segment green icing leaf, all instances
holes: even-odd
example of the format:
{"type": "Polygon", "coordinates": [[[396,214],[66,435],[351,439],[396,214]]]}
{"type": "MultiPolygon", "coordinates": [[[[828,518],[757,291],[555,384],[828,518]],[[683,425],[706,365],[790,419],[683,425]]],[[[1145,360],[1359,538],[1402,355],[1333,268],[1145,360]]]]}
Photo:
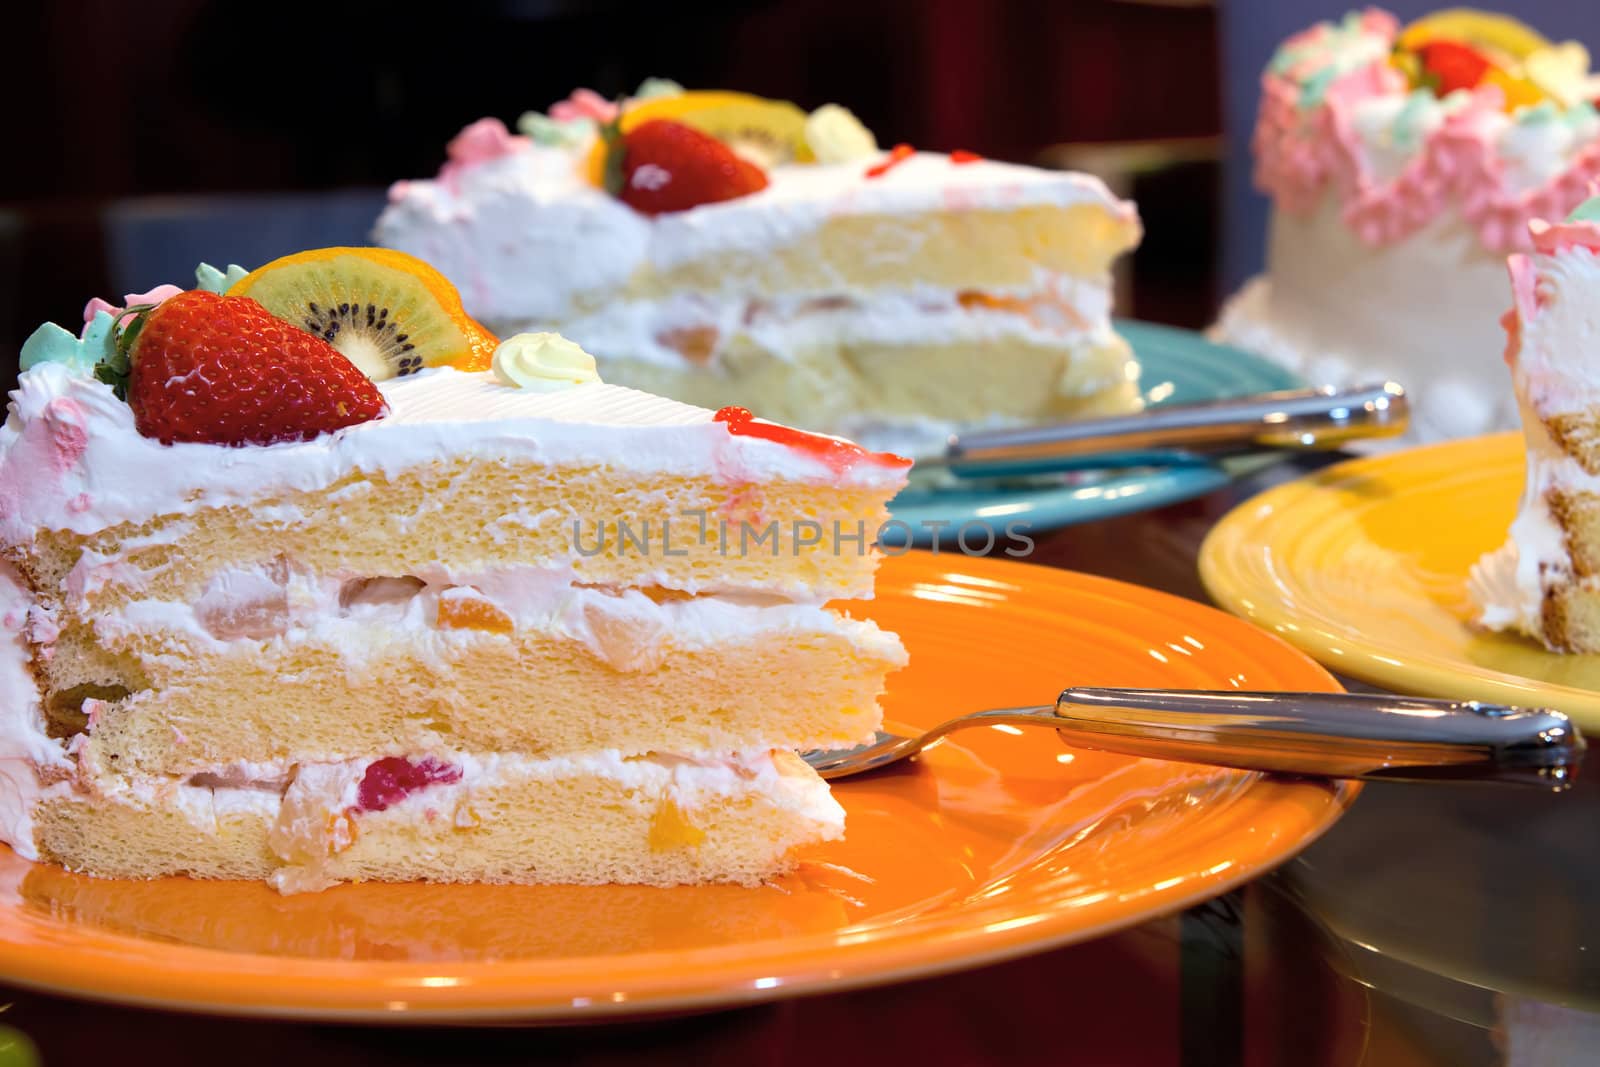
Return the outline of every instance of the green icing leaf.
{"type": "Polygon", "coordinates": [[[516,122],[518,130],[538,144],[548,147],[570,147],[583,142],[594,128],[594,121],[588,118],[560,121],[538,112],[530,111],[524,113],[516,122]]]}
{"type": "Polygon", "coordinates": [[[46,322],[40,325],[24,342],[20,351],[20,370],[26,371],[39,364],[50,362],[63,364],[74,369],[83,369],[83,346],[78,337],[55,323],[46,322]]]}
{"type": "Polygon", "coordinates": [[[1545,124],[1554,122],[1563,118],[1563,111],[1552,101],[1546,100],[1533,105],[1519,108],[1514,117],[1515,123],[1520,126],[1528,126],[1545,124]]]}
{"type": "Polygon", "coordinates": [[[1567,218],[1566,222],[1579,222],[1600,223],[1600,196],[1593,196],[1577,206],[1567,218]]]}
{"type": "Polygon", "coordinates": [[[1395,118],[1391,130],[1391,137],[1396,147],[1406,150],[1414,149],[1420,141],[1422,132],[1421,121],[1434,99],[1432,92],[1426,89],[1418,89],[1409,94],[1395,118]]]}
{"type": "Polygon", "coordinates": [[[44,323],[35,330],[22,345],[19,363],[21,371],[25,371],[44,363],[56,363],[64,366],[74,373],[87,375],[93,373],[95,368],[111,351],[109,340],[112,329],[113,317],[109,312],[99,311],[85,327],[81,338],[55,323],[44,323]]]}
{"type": "Polygon", "coordinates": [[[195,273],[197,288],[221,295],[249,273],[246,269],[236,264],[230,264],[225,273],[206,263],[202,263],[197,266],[195,273]]]}
{"type": "Polygon", "coordinates": [[[114,334],[115,317],[108,311],[99,311],[85,329],[81,343],[85,357],[91,363],[98,363],[113,354],[115,349],[114,334]]]}
{"type": "Polygon", "coordinates": [[[682,95],[685,90],[683,86],[675,81],[670,79],[655,77],[646,77],[632,96],[637,100],[642,100],[660,97],[682,95]]]}
{"type": "Polygon", "coordinates": [[[1302,85],[1299,106],[1303,109],[1309,110],[1320,106],[1323,102],[1327,90],[1339,73],[1336,67],[1330,65],[1311,74],[1302,85]]]}

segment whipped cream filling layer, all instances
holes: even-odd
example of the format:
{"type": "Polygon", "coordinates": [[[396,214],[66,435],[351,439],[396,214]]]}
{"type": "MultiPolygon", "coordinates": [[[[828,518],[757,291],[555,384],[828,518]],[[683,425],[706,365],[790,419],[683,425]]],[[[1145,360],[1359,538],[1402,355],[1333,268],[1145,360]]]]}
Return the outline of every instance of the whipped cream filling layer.
{"type": "MultiPolygon", "coordinates": [[[[416,786],[378,810],[396,812],[399,817],[422,816],[428,811],[442,812],[477,788],[512,782],[557,780],[583,776],[603,778],[633,789],[664,790],[687,805],[754,794],[778,797],[797,794],[809,814],[842,823],[842,813],[823,782],[793,753],[763,749],[749,752],[628,756],[612,751],[544,758],[513,754],[452,753],[447,756],[420,756],[449,771],[448,777],[416,786]]],[[[234,765],[186,778],[104,775],[95,778],[93,788],[99,797],[146,806],[170,806],[180,811],[203,832],[216,832],[218,816],[247,812],[276,816],[287,801],[335,812],[371,813],[361,803],[360,786],[374,758],[360,758],[332,763],[234,765]]]]}
{"type": "Polygon", "coordinates": [[[459,577],[425,567],[417,575],[319,579],[291,573],[277,564],[220,572],[193,605],[161,600],[135,601],[114,614],[93,617],[94,632],[103,640],[120,641],[147,635],[178,636],[204,652],[230,652],[278,638],[334,646],[352,667],[393,650],[398,639],[412,646],[457,646],[499,637],[489,624],[501,619],[516,633],[532,632],[577,644],[619,671],[650,670],[675,650],[713,649],[741,640],[826,635],[841,637],[866,652],[903,665],[906,657],[899,640],[871,623],[840,615],[819,604],[755,595],[684,596],[574,585],[562,573],[526,568],[459,577]]]}
{"type": "Polygon", "coordinates": [[[256,501],[277,492],[322,490],[353,472],[394,474],[434,462],[459,458],[603,467],[645,474],[708,476],[729,483],[792,480],[815,484],[894,489],[904,484],[905,470],[866,460],[840,473],[803,451],[756,437],[733,435],[706,410],[626,388],[595,384],[555,393],[537,393],[503,386],[490,374],[434,369],[379,384],[390,409],[387,416],[306,441],[236,448],[192,443],[161,444],[136,432],[132,411],[107,385],[46,362],[22,374],[0,434],[0,543],[27,543],[39,528],[89,534],[125,522],[256,501]]]}
{"type": "MultiPolygon", "coordinates": [[[[482,818],[472,804],[477,794],[500,787],[581,778],[601,778],[645,795],[671,801],[687,812],[724,800],[758,796],[820,827],[829,838],[843,833],[844,813],[824,782],[793,753],[765,750],[742,753],[625,757],[616,752],[541,759],[505,754],[455,753],[443,758],[427,757],[431,778],[385,793],[380,806],[373,809],[363,784],[378,761],[363,758],[335,763],[251,768],[267,786],[194,784],[196,780],[103,776],[95,780],[98,799],[178,812],[201,833],[215,834],[227,818],[254,817],[270,823],[269,844],[286,866],[272,874],[271,883],[282,892],[316,891],[335,883],[322,869],[327,860],[355,842],[359,820],[375,816],[408,823],[446,821],[449,826],[470,831],[482,818]]],[[[235,777],[229,768],[219,768],[213,780],[235,777]]]]}
{"type": "Polygon", "coordinates": [[[502,334],[553,327],[604,359],[631,359],[670,367],[715,366],[729,346],[746,339],[780,359],[797,359],[812,349],[867,344],[896,345],[971,343],[1017,339],[1048,347],[1068,347],[1107,329],[1113,301],[1109,283],[1048,274],[1029,289],[959,293],[931,286],[851,295],[737,299],[684,291],[659,301],[624,301],[607,306],[603,311],[553,323],[528,320],[496,324],[502,334]]]}
{"type": "Polygon", "coordinates": [[[588,183],[578,171],[588,145],[571,150],[534,146],[454,172],[449,181],[407,181],[391,189],[391,202],[375,226],[377,242],[422,257],[454,281],[474,315],[492,321],[556,321],[569,317],[579,294],[621,288],[641,268],[667,269],[726,252],[760,253],[790,244],[840,216],[1015,210],[1040,205],[1100,204],[1119,218],[1135,219],[1134,206],[1116,199],[1098,178],[984,160],[957,165],[944,155],[919,152],[876,177],[866,177],[871,160],[845,164],[773,167],[767,188],[749,196],[648,218],[588,183]]]}

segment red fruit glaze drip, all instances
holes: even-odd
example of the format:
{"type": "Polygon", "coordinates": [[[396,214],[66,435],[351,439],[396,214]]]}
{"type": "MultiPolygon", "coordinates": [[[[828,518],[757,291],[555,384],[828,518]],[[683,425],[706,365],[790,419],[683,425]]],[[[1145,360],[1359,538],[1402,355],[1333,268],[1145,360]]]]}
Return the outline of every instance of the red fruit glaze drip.
{"type": "Polygon", "coordinates": [[[983,160],[982,156],[976,153],[965,150],[957,149],[949,153],[949,159],[951,163],[957,165],[974,163],[983,160]]]}
{"type": "Polygon", "coordinates": [[[390,757],[379,759],[368,766],[358,790],[358,811],[381,811],[402,800],[407,796],[432,784],[453,783],[462,779],[462,769],[428,756],[416,761],[403,757],[390,757]]]}
{"type": "Polygon", "coordinates": [[[904,162],[913,156],[915,151],[910,144],[901,143],[894,146],[890,153],[888,158],[868,168],[864,176],[869,179],[880,177],[896,166],[904,162]]]}
{"type": "Polygon", "coordinates": [[[910,467],[912,460],[887,452],[871,452],[853,443],[756,419],[749,410],[742,407],[725,407],[715,412],[714,421],[724,423],[732,435],[756,437],[784,445],[820,460],[837,473],[842,474],[863,462],[889,467],[910,467]]]}

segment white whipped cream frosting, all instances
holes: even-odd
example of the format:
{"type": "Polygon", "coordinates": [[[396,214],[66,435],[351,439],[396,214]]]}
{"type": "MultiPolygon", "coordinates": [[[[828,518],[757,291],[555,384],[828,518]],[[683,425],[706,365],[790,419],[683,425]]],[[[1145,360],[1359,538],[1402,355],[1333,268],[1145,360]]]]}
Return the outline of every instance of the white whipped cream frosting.
{"type": "Polygon", "coordinates": [[[503,386],[487,373],[467,374],[443,367],[379,383],[390,410],[386,416],[304,442],[240,448],[188,443],[165,445],[137,433],[131,409],[103,383],[73,374],[60,364],[41,364],[22,374],[0,437],[0,543],[27,543],[39,528],[90,534],[124,522],[251,502],[274,492],[321,490],[353,471],[380,472],[388,476],[442,459],[462,456],[556,464],[594,464],[647,474],[710,475],[735,483],[790,479],[820,484],[897,489],[906,479],[905,469],[864,460],[841,474],[803,451],[750,436],[733,435],[706,410],[614,385],[587,385],[548,395],[503,386]]]}
{"type": "Polygon", "coordinates": [[[1547,584],[1573,581],[1572,563],[1564,532],[1552,515],[1547,495],[1552,488],[1600,492],[1600,479],[1587,473],[1551,439],[1543,424],[1531,409],[1524,408],[1527,468],[1523,494],[1506,543],[1477,562],[1469,573],[1469,594],[1480,611],[1479,622],[1489,629],[1517,631],[1539,640],[1544,638],[1542,610],[1547,584]]]}
{"type": "Polygon", "coordinates": [[[1487,628],[1518,631],[1540,640],[1545,638],[1542,611],[1547,588],[1576,581],[1565,532],[1551,513],[1550,491],[1600,493],[1600,477],[1589,473],[1552,439],[1541,416],[1580,412],[1600,403],[1600,377],[1593,372],[1600,339],[1600,258],[1588,248],[1574,245],[1553,254],[1531,253],[1527,262],[1534,275],[1537,309],[1520,317],[1521,344],[1511,373],[1519,400],[1527,452],[1527,466],[1522,498],[1506,544],[1477,562],[1470,575],[1469,592],[1480,610],[1479,621],[1487,628]]]}
{"type": "Polygon", "coordinates": [[[1409,240],[1375,248],[1366,244],[1343,222],[1337,197],[1327,192],[1315,210],[1303,217],[1274,208],[1271,218],[1267,274],[1252,280],[1226,305],[1211,335],[1216,339],[1262,355],[1301,374],[1314,385],[1353,386],[1391,378],[1409,389],[1413,415],[1405,443],[1436,441],[1517,427],[1516,399],[1508,385],[1499,317],[1509,304],[1504,256],[1484,250],[1474,230],[1458,214],[1446,213],[1409,240]]]}
{"type": "MultiPolygon", "coordinates": [[[[450,181],[423,180],[398,183],[375,229],[376,241],[426,259],[456,284],[472,314],[492,322],[560,322],[580,312],[573,299],[581,294],[620,288],[641,268],[669,268],[729,251],[759,253],[787,245],[838,216],[1019,209],[1027,206],[1096,203],[1132,219],[1134,206],[1117,200],[1101,181],[1090,176],[983,160],[957,165],[941,154],[917,153],[875,178],[866,177],[869,161],[775,167],[766,188],[749,196],[653,217],[643,215],[586,182],[577,165],[586,151],[535,146],[455,172],[450,181]]],[[[742,288],[738,277],[721,279],[731,293],[742,288]]]]}
{"type": "Polygon", "coordinates": [[[30,666],[30,650],[27,638],[32,601],[19,576],[10,565],[0,561],[0,840],[10,844],[17,854],[32,861],[38,858],[33,832],[32,811],[47,791],[64,795],[71,789],[67,779],[73,769],[63,742],[48,738],[39,698],[39,690],[30,666]]]}

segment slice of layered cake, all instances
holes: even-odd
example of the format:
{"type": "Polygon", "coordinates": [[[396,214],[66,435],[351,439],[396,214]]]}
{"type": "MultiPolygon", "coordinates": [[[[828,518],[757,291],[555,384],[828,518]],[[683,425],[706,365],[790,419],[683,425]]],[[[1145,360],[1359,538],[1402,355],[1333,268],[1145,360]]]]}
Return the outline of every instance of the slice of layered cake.
{"type": "Polygon", "coordinates": [[[1527,222],[1563,217],[1585,198],[1588,181],[1600,175],[1600,79],[1590,72],[1589,52],[1578,42],[1553,43],[1511,17],[1464,9],[1444,11],[1403,26],[1390,14],[1369,7],[1335,22],[1320,23],[1282,43],[1262,76],[1260,109],[1252,143],[1256,186],[1272,200],[1265,270],[1228,304],[1215,332],[1219,339],[1285,363],[1316,384],[1350,385],[1369,378],[1393,378],[1406,385],[1413,399],[1412,437],[1432,441],[1515,427],[1518,415],[1504,384],[1495,318],[1503,306],[1505,256],[1528,249],[1527,222]]]}
{"type": "Polygon", "coordinates": [[[1509,257],[1514,305],[1504,318],[1508,339],[1506,354],[1522,416],[1527,453],[1526,487],[1506,544],[1474,566],[1470,587],[1484,626],[1527,633],[1557,652],[1600,652],[1600,414],[1600,361],[1595,350],[1600,333],[1600,197],[1585,202],[1563,224],[1531,223],[1532,252],[1509,257]]]}
{"type": "Polygon", "coordinates": [[[1130,408],[1136,402],[1129,348],[1111,329],[1111,264],[1140,239],[1137,212],[1093,177],[897,147],[887,152],[847,110],[830,104],[808,115],[793,105],[729,92],[685,92],[669,86],[664,93],[614,106],[582,91],[546,115],[524,115],[519,136],[493,118],[470,125],[449,147],[450,160],[435,180],[397,182],[375,230],[378,242],[429,259],[460,287],[468,310],[496,331],[558,330],[597,354],[611,379],[712,408],[737,403],[808,427],[884,440],[939,439],[950,423],[1035,420],[1130,408]]]}
{"type": "Polygon", "coordinates": [[[336,249],[296,256],[248,276],[211,279],[262,298],[160,289],[124,310],[94,303],[82,337],[48,326],[31,338],[0,442],[0,546],[5,642],[0,663],[0,834],[17,852],[97,875],[269,879],[282,890],[318,889],[343,879],[751,884],[787,868],[799,847],[840,835],[844,813],[794,750],[854,744],[873,735],[885,675],[906,660],[897,638],[826,604],[872,595],[875,534],[908,463],[734,412],[712,412],[599,381],[592,358],[553,334],[492,341],[426,267],[384,250],[336,249]]]}

